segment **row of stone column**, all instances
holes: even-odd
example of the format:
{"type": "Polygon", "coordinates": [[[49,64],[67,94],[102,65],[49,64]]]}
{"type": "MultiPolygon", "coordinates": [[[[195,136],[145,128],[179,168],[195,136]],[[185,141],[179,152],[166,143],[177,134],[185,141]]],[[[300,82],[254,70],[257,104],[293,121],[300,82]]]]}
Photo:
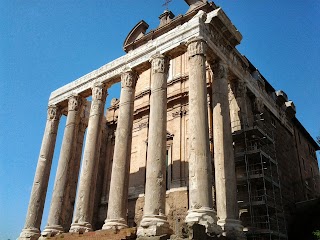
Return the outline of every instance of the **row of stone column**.
{"type": "MultiPolygon", "coordinates": [[[[211,66],[216,76],[213,83],[214,156],[215,160],[216,192],[217,215],[212,206],[212,180],[211,157],[209,147],[209,138],[207,100],[206,69],[206,42],[199,37],[188,41],[189,89],[189,209],[186,222],[191,224],[198,223],[205,226],[208,232],[219,234],[222,232],[241,235],[242,227],[238,219],[238,214],[236,196],[236,184],[228,96],[228,67],[220,61],[211,66]]],[[[169,225],[165,216],[166,184],[166,140],[167,108],[167,86],[168,60],[166,56],[157,54],[150,59],[151,65],[151,85],[150,108],[144,214],[138,230],[138,236],[157,236],[170,233],[169,225]]],[[[137,79],[137,73],[127,69],[121,76],[121,90],[118,121],[115,142],[107,217],[103,229],[127,227],[126,217],[133,120],[135,86],[137,79]]],[[[103,117],[106,94],[106,89],[104,85],[100,84],[92,86],[92,100],[89,119],[74,217],[71,225],[70,232],[84,232],[91,231],[94,197],[96,183],[100,144],[101,122],[103,117]]],[[[63,221],[63,215],[65,198],[68,194],[67,187],[71,176],[78,176],[79,167],[69,167],[78,165],[73,161],[81,161],[76,155],[78,129],[81,119],[81,98],[73,95],[68,102],[68,113],[56,176],[47,225],[41,235],[45,237],[55,235],[64,232],[63,221]]],[[[50,105],[48,112],[48,118],[35,177],[25,226],[19,239],[37,239],[40,235],[40,226],[60,115],[58,108],[50,105]]]]}

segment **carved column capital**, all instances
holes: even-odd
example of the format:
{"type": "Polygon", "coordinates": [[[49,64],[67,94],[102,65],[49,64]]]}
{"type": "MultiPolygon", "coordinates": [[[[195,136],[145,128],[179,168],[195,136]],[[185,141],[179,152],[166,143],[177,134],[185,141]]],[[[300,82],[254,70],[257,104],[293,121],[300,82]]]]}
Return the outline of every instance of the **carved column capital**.
{"type": "Polygon", "coordinates": [[[167,57],[161,54],[156,54],[152,56],[149,61],[151,64],[151,68],[152,74],[159,73],[166,73],[169,65],[168,64],[169,62],[167,57]]]}
{"type": "Polygon", "coordinates": [[[125,71],[121,74],[121,88],[134,88],[136,84],[137,77],[137,73],[129,69],[125,71]]]}
{"type": "Polygon", "coordinates": [[[105,85],[101,83],[97,83],[93,85],[91,89],[92,91],[92,99],[93,101],[98,100],[105,101],[106,96],[107,94],[107,90],[105,89],[105,85]]]}
{"type": "Polygon", "coordinates": [[[48,108],[47,115],[47,119],[50,120],[59,120],[61,115],[61,112],[58,106],[54,105],[49,105],[48,108]]]}
{"type": "Polygon", "coordinates": [[[224,79],[228,77],[228,65],[224,62],[220,60],[221,61],[217,61],[212,64],[213,74],[214,72],[214,78],[217,79],[224,79]]]}
{"type": "Polygon", "coordinates": [[[188,52],[188,56],[189,58],[194,56],[197,55],[206,55],[207,44],[205,40],[204,39],[199,37],[196,37],[191,39],[187,42],[188,52]]]}
{"type": "Polygon", "coordinates": [[[241,97],[245,95],[247,90],[246,86],[246,82],[243,80],[239,79],[237,82],[236,91],[236,97],[241,97]]]}
{"type": "Polygon", "coordinates": [[[254,101],[254,111],[257,113],[263,113],[264,103],[262,98],[260,97],[256,97],[254,101]]]}
{"type": "Polygon", "coordinates": [[[81,97],[78,95],[72,95],[68,100],[68,111],[78,111],[79,108],[81,104],[81,97]]]}

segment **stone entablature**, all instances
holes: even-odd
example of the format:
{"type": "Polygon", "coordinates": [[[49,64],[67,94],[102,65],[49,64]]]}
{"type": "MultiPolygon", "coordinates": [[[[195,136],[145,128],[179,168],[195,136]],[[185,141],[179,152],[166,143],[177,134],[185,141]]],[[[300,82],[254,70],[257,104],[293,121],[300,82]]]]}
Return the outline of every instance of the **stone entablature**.
{"type": "MultiPolygon", "coordinates": [[[[129,52],[125,55],[109,63],[62,87],[51,93],[49,101],[49,104],[62,104],[71,94],[80,94],[85,97],[90,94],[88,90],[90,89],[92,82],[112,84],[120,81],[120,75],[123,70],[127,68],[137,69],[139,73],[148,67],[146,65],[151,56],[158,52],[175,56],[175,51],[181,52],[186,50],[179,50],[185,43],[189,39],[194,36],[202,36],[206,41],[211,50],[209,51],[208,55],[213,57],[217,56],[226,62],[236,78],[245,80],[247,84],[248,89],[253,92],[255,96],[262,98],[266,106],[276,117],[280,119],[283,125],[293,134],[293,130],[288,120],[283,116],[282,109],[277,107],[275,101],[264,91],[260,89],[257,82],[248,71],[248,62],[233,46],[241,42],[242,37],[220,7],[211,12],[207,13],[201,11],[186,23],[182,24],[158,37],[154,41],[149,41],[145,44],[129,52]],[[229,29],[222,34],[221,29],[216,29],[217,21],[222,29],[222,27],[229,29]],[[235,39],[232,45],[230,39],[235,39]],[[235,36],[232,38],[229,36],[235,36]]],[[[140,38],[142,42],[144,37],[140,38]]]]}

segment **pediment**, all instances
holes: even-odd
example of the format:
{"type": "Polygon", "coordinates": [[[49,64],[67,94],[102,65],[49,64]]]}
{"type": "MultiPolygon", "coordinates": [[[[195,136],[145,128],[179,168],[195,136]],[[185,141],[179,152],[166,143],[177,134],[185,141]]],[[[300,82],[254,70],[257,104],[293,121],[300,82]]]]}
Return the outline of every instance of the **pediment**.
{"type": "Polygon", "coordinates": [[[126,38],[123,45],[123,48],[126,52],[126,46],[127,46],[135,41],[139,39],[145,35],[146,31],[149,27],[149,25],[143,20],[141,20],[141,21],[137,23],[129,33],[126,38]]]}

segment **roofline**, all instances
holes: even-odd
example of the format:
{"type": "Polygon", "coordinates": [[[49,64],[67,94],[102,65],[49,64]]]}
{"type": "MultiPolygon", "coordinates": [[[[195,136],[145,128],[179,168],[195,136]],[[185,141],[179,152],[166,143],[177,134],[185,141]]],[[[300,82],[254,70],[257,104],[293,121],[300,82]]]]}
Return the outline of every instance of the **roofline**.
{"type": "Polygon", "coordinates": [[[315,148],[316,151],[320,150],[320,146],[319,145],[310,134],[306,129],[296,117],[295,116],[292,120],[292,121],[298,129],[302,130],[301,131],[304,135],[311,143],[315,148]]]}

